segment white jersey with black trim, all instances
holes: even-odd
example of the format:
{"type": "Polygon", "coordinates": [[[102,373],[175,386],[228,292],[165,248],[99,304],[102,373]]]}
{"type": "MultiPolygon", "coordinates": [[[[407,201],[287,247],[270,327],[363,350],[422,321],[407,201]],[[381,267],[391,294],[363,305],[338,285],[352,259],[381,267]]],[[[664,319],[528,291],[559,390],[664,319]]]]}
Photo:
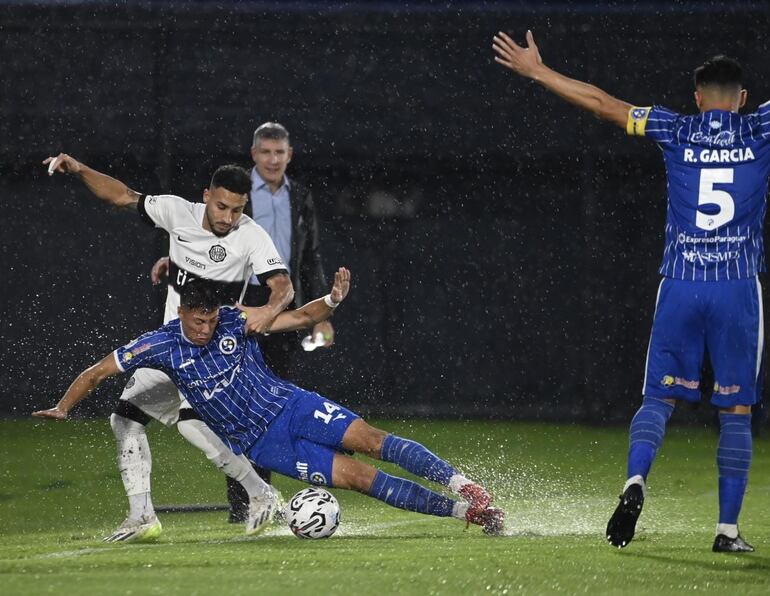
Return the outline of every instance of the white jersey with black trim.
{"type": "Polygon", "coordinates": [[[169,284],[164,316],[164,323],[178,317],[177,311],[180,301],[178,290],[188,282],[199,278],[217,282],[231,302],[241,299],[243,292],[252,273],[258,276],[263,284],[272,275],[287,271],[270,237],[265,230],[246,215],[242,215],[236,224],[226,236],[218,236],[203,228],[206,205],[202,203],[194,203],[174,195],[147,195],[141,197],[138,206],[139,212],[145,222],[168,232],[170,239],[169,257],[170,261],[169,284]]]}

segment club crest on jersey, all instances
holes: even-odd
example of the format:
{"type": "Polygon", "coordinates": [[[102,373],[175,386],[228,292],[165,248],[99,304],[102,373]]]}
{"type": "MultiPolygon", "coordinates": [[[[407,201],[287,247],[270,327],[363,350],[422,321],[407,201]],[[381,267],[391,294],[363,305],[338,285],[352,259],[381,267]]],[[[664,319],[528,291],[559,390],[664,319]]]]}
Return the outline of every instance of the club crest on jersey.
{"type": "Polygon", "coordinates": [[[225,248],[218,244],[211,247],[209,251],[209,256],[211,260],[217,263],[224,261],[227,255],[225,248]]]}
{"type": "Polygon", "coordinates": [[[223,354],[228,355],[232,354],[235,350],[237,346],[237,341],[232,335],[228,335],[222,338],[221,338],[218,345],[219,349],[223,354]]]}
{"type": "Polygon", "coordinates": [[[327,483],[325,476],[319,472],[313,472],[310,476],[310,482],[315,485],[326,485],[327,483]]]}

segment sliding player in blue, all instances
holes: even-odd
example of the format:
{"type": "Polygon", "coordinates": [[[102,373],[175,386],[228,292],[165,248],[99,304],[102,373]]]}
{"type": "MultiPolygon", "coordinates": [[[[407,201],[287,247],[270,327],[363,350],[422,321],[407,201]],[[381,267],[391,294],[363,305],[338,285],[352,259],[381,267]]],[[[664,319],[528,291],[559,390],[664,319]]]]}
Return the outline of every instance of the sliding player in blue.
{"type": "MultiPolygon", "coordinates": [[[[222,300],[214,287],[202,279],[182,287],[178,317],[157,330],[145,334],[117,350],[80,374],[54,409],[36,412],[32,415],[63,420],[71,409],[109,376],[142,367],[160,370],[169,376],[201,418],[237,456],[243,454],[259,466],[309,483],[356,490],[398,508],[443,517],[452,517],[481,526],[488,535],[502,533],[504,512],[491,506],[489,493],[418,443],[392,435],[367,424],[353,412],[313,392],[309,392],[275,376],[265,364],[256,338],[248,333],[257,329],[259,309],[247,307],[221,307],[222,300]],[[408,480],[389,475],[369,464],[349,456],[345,451],[359,453],[395,464],[420,477],[444,485],[463,500],[452,499],[408,480]]],[[[270,333],[310,327],[328,318],[349,292],[350,274],[346,268],[338,269],[331,293],[298,309],[281,312],[270,327],[270,333]]],[[[268,524],[276,505],[267,501],[260,525],[268,524]]]]}
{"type": "Polygon", "coordinates": [[[660,106],[638,107],[616,99],[594,86],[564,76],[545,66],[530,31],[524,48],[502,32],[493,38],[494,60],[518,74],[534,80],[563,99],[625,129],[629,135],[647,136],[661,147],[668,177],[668,205],[661,281],[649,345],[642,404],[631,423],[627,478],[620,501],[607,526],[606,537],[613,546],[625,547],[633,537],[645,497],[647,477],[662,440],[676,400],[698,401],[700,375],[705,349],[709,353],[716,381],[711,402],[718,408],[721,428],[717,453],[719,480],[719,516],[713,548],[714,552],[749,552],[754,550],[739,534],[738,521],[752,456],[751,407],[758,400],[760,363],[763,351],[763,328],[761,288],[756,275],[764,270],[763,227],[770,170],[770,102],[760,106],[756,114],[739,115],[747,99],[739,63],[723,56],[714,57],[695,70],[695,101],[700,113],[684,116],[660,106]]]}

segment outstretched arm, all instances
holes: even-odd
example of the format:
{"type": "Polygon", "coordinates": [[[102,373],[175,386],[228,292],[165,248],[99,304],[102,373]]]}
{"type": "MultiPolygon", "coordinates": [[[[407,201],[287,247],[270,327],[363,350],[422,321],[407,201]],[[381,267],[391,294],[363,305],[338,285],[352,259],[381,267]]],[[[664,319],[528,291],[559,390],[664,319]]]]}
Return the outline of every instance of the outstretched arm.
{"type": "Polygon", "coordinates": [[[33,412],[32,416],[36,417],[58,419],[63,420],[67,418],[70,410],[103,382],[108,377],[122,372],[118,367],[113,353],[111,353],[98,362],[81,373],[70,386],[56,406],[50,409],[33,412]]]}
{"type": "Polygon", "coordinates": [[[531,31],[526,31],[527,47],[521,47],[502,31],[493,38],[493,48],[496,53],[495,61],[524,77],[532,79],[565,100],[606,120],[626,129],[629,110],[633,107],[629,103],[616,99],[597,87],[562,75],[546,66],[543,62],[531,31]]]}
{"type": "Polygon", "coordinates": [[[126,207],[136,209],[141,195],[129,188],[123,183],[109,176],[96,171],[66,154],[62,153],[55,157],[49,157],[43,161],[43,165],[48,165],[48,172],[49,176],[57,172],[74,175],[80,178],[93,194],[117,207],[126,207]]]}
{"type": "MultiPolygon", "coordinates": [[[[335,274],[333,287],[328,295],[310,302],[295,310],[287,310],[280,313],[273,322],[268,331],[272,333],[287,331],[311,327],[321,321],[328,319],[332,314],[334,310],[345,298],[349,292],[351,275],[349,270],[341,266],[335,274]]],[[[252,315],[251,311],[255,311],[259,308],[251,307],[246,307],[239,304],[238,307],[241,311],[246,312],[248,317],[252,315]]],[[[251,331],[248,318],[247,319],[247,328],[251,331]]]]}

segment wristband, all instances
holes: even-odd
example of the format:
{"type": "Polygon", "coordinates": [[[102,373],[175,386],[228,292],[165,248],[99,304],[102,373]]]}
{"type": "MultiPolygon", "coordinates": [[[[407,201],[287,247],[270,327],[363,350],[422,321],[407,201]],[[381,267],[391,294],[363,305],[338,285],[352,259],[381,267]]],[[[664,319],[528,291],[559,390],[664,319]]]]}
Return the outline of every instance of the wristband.
{"type": "Polygon", "coordinates": [[[331,296],[332,295],[328,294],[323,297],[323,299],[324,303],[331,309],[335,309],[339,304],[332,301],[331,296]]]}

